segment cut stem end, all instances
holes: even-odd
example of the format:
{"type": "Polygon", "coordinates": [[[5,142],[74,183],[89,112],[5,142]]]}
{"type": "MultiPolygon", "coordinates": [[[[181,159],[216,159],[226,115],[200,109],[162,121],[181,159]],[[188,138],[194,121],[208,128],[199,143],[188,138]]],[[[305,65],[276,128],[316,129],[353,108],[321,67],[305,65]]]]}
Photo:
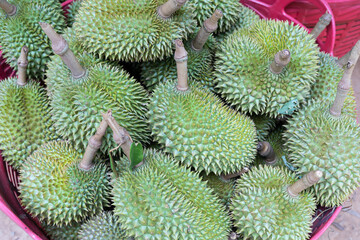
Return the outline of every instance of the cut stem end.
{"type": "Polygon", "coordinates": [[[285,50],[280,51],[277,53],[276,53],[273,61],[270,66],[270,70],[275,74],[280,74],[283,70],[285,67],[285,66],[289,64],[291,59],[291,54],[289,50],[285,49],[285,50]]]}
{"type": "Polygon", "coordinates": [[[8,16],[14,16],[17,12],[17,7],[14,5],[9,3],[8,1],[4,0],[0,0],[0,8],[4,10],[8,16]]]}
{"type": "Polygon", "coordinates": [[[308,173],[300,179],[295,182],[294,184],[290,185],[287,189],[288,194],[292,197],[295,198],[304,190],[312,186],[317,183],[321,179],[323,175],[322,171],[316,170],[318,171],[312,171],[308,173]]]}
{"type": "Polygon", "coordinates": [[[27,58],[29,50],[28,49],[26,46],[23,46],[21,50],[20,56],[17,63],[18,67],[18,75],[17,84],[21,86],[23,86],[27,84],[27,70],[28,62],[27,58]]]}
{"type": "Polygon", "coordinates": [[[187,0],[168,0],[167,2],[162,5],[158,7],[157,12],[159,16],[160,17],[165,20],[171,17],[173,13],[174,13],[178,10],[185,4],[187,0]]]}
{"type": "Polygon", "coordinates": [[[276,164],[277,160],[276,155],[272,147],[269,142],[265,141],[261,141],[263,142],[259,142],[257,146],[257,150],[260,156],[264,157],[264,160],[267,165],[272,165],[276,164]]]}
{"type": "Polygon", "coordinates": [[[188,71],[187,64],[188,54],[184,47],[183,43],[181,40],[177,39],[175,42],[176,49],[175,51],[174,58],[176,62],[177,68],[177,74],[178,80],[177,89],[180,91],[184,91],[188,90],[188,71]]]}
{"type": "Polygon", "coordinates": [[[321,33],[330,23],[332,19],[332,15],[330,13],[326,12],[326,13],[322,15],[319,19],[319,20],[313,29],[310,34],[311,34],[314,39],[317,39],[318,37],[321,33]]]}

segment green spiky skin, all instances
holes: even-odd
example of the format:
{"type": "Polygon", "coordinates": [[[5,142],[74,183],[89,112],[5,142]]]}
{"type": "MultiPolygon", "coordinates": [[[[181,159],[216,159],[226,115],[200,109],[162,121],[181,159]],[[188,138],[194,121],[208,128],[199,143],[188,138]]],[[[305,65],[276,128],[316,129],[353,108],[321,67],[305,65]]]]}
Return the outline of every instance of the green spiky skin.
{"type": "Polygon", "coordinates": [[[215,67],[217,87],[216,89],[225,99],[229,103],[237,109],[252,114],[264,114],[271,117],[276,117],[280,115],[280,110],[287,106],[290,101],[297,100],[298,103],[304,103],[306,98],[309,97],[311,84],[314,82],[318,69],[318,48],[312,36],[304,29],[291,23],[274,20],[259,20],[252,25],[247,29],[242,29],[235,31],[232,35],[228,36],[222,44],[219,44],[219,49],[216,53],[217,60],[215,63],[215,67]],[[287,48],[291,54],[291,61],[283,70],[281,74],[275,74],[271,72],[270,65],[273,60],[276,53],[287,48]]]}
{"type": "Polygon", "coordinates": [[[219,198],[223,204],[227,206],[228,205],[233,194],[235,183],[235,181],[231,179],[229,180],[225,180],[220,177],[213,174],[207,174],[203,173],[200,175],[202,178],[202,180],[207,182],[207,186],[214,190],[214,192],[219,198]]]}
{"type": "MultiPolygon", "coordinates": [[[[191,41],[195,38],[196,34],[192,34],[188,41],[185,42],[184,45],[188,53],[188,77],[190,81],[194,80],[199,82],[213,91],[214,84],[213,69],[213,60],[214,54],[216,47],[216,43],[215,39],[211,36],[209,37],[202,50],[198,52],[191,49],[191,41]]],[[[146,62],[141,65],[141,77],[142,81],[146,87],[149,91],[153,91],[156,86],[160,83],[164,84],[163,83],[169,80],[177,79],[177,71],[176,62],[173,57],[169,57],[162,61],[146,62]]]]}
{"type": "MultiPolygon", "coordinates": [[[[81,152],[86,148],[88,140],[91,136],[95,134],[97,128],[102,119],[101,113],[105,113],[109,109],[111,109],[114,117],[117,122],[128,130],[133,140],[137,142],[148,143],[150,138],[150,132],[145,115],[147,111],[147,106],[149,99],[147,91],[133,78],[129,74],[119,67],[107,63],[97,59],[90,54],[74,51],[77,58],[82,66],[87,69],[87,75],[80,79],[73,79],[70,71],[59,56],[53,56],[48,65],[47,77],[46,82],[49,94],[51,97],[52,115],[57,133],[66,139],[71,141],[77,150],[81,152]]],[[[113,140],[111,128],[108,128],[103,140],[103,144],[100,150],[107,155],[110,149],[117,147],[117,145],[113,140]]],[[[74,45],[77,50],[76,44],[70,37],[70,49],[74,45]]]]}
{"type": "Polygon", "coordinates": [[[112,60],[131,61],[152,61],[165,58],[173,54],[173,40],[178,39],[187,38],[187,34],[193,32],[196,25],[194,18],[193,7],[190,3],[186,3],[182,8],[174,13],[171,18],[164,20],[157,15],[157,8],[168,0],[139,0],[135,1],[123,0],[91,0],[84,1],[79,11],[74,27],[79,39],[89,52],[96,53],[101,56],[112,60]],[[113,26],[121,26],[116,28],[113,26]]]}
{"type": "Polygon", "coordinates": [[[276,123],[275,119],[271,118],[261,115],[254,115],[249,117],[254,121],[256,127],[258,139],[260,141],[265,141],[266,137],[268,136],[269,132],[275,128],[276,124],[276,123]]]}
{"type": "Polygon", "coordinates": [[[261,240],[266,239],[273,240],[277,239],[281,240],[285,239],[292,240],[306,240],[311,232],[312,216],[316,207],[316,203],[312,194],[306,193],[301,193],[299,197],[293,198],[288,194],[286,188],[297,180],[295,174],[290,172],[286,169],[282,168],[267,166],[260,166],[252,169],[249,173],[242,176],[237,182],[235,192],[230,208],[234,221],[234,225],[238,228],[238,232],[242,234],[245,239],[261,240]]]}
{"type": "Polygon", "coordinates": [[[153,150],[144,150],[144,164],[133,171],[126,172],[123,176],[113,181],[113,200],[115,207],[114,214],[119,217],[119,221],[127,233],[137,239],[145,239],[149,240],[156,239],[162,240],[173,239],[226,239],[230,229],[230,220],[225,208],[220,202],[211,189],[206,186],[197,173],[192,172],[184,166],[178,166],[177,162],[169,156],[153,150]]]}
{"type": "Polygon", "coordinates": [[[63,226],[59,227],[57,226],[45,225],[43,228],[47,234],[51,239],[52,240],[78,240],[78,233],[80,229],[81,225],[81,223],[75,223],[68,226],[63,226]]]}
{"type": "Polygon", "coordinates": [[[50,106],[44,89],[40,87],[39,83],[31,80],[24,86],[20,86],[16,84],[17,78],[9,78],[0,82],[0,147],[3,151],[2,154],[5,160],[15,168],[19,170],[27,157],[40,146],[45,142],[53,140],[57,138],[50,114],[50,106]]]}
{"type": "Polygon", "coordinates": [[[311,89],[311,99],[315,101],[334,101],[336,95],[338,82],[341,80],[344,71],[339,66],[336,62],[337,58],[333,57],[325,52],[319,52],[319,66],[320,66],[316,80],[311,89]]]}
{"type": "Polygon", "coordinates": [[[195,17],[198,26],[202,26],[205,20],[209,18],[214,13],[216,9],[221,10],[224,16],[218,21],[218,27],[216,33],[224,32],[228,30],[233,26],[234,26],[241,14],[241,4],[236,0],[190,0],[189,2],[193,3],[195,7],[195,17]]]}
{"type": "Polygon", "coordinates": [[[70,28],[72,26],[75,21],[75,18],[80,8],[82,1],[83,0],[76,0],[69,5],[67,17],[67,24],[70,28]]]}
{"type": "Polygon", "coordinates": [[[218,175],[238,172],[253,161],[256,151],[256,133],[254,124],[251,119],[234,111],[225,105],[214,95],[208,89],[202,88],[199,84],[194,82],[189,85],[189,90],[184,92],[176,89],[176,82],[169,81],[163,85],[159,85],[154,91],[149,108],[149,120],[152,133],[155,139],[165,147],[165,152],[172,154],[177,160],[188,166],[194,167],[196,171],[204,171],[208,174],[212,172],[218,175]]]}
{"type": "Polygon", "coordinates": [[[91,170],[87,171],[80,170],[78,167],[82,157],[72,146],[63,141],[53,141],[43,145],[28,158],[21,169],[20,180],[20,196],[23,206],[32,214],[47,224],[59,226],[72,224],[75,222],[79,222],[102,211],[103,207],[108,205],[108,201],[110,190],[109,177],[107,173],[107,168],[105,164],[99,163],[99,159],[94,160],[95,165],[91,170]]]}
{"type": "Polygon", "coordinates": [[[298,114],[291,119],[286,126],[287,130],[284,135],[287,139],[286,146],[289,152],[289,157],[293,166],[297,168],[297,174],[302,175],[313,170],[321,170],[323,173],[323,178],[309,190],[316,196],[318,202],[323,206],[327,206],[332,207],[341,205],[359,185],[360,179],[360,128],[354,120],[350,116],[343,114],[338,118],[333,117],[329,112],[330,104],[318,102],[310,104],[307,108],[300,110],[298,114]]]}
{"type": "Polygon", "coordinates": [[[0,8],[0,46],[2,46],[2,53],[7,62],[13,69],[17,70],[17,59],[19,58],[22,46],[27,46],[29,51],[27,59],[28,61],[27,74],[29,78],[38,79],[42,79],[46,69],[46,64],[49,60],[49,56],[53,54],[50,41],[41,28],[38,22],[45,22],[51,24],[55,30],[60,33],[65,26],[65,21],[60,4],[57,0],[9,0],[9,2],[17,6],[17,12],[15,16],[11,17],[6,17],[5,12],[0,8]]]}
{"type": "Polygon", "coordinates": [[[218,34],[215,37],[218,42],[223,42],[226,37],[230,35],[235,31],[244,28],[248,28],[254,23],[260,19],[259,15],[258,15],[251,9],[247,7],[246,7],[242,4],[240,4],[239,8],[240,10],[239,17],[235,23],[226,31],[218,34]]]}
{"type": "Polygon", "coordinates": [[[128,239],[125,232],[122,228],[121,224],[118,221],[118,217],[114,216],[111,212],[103,212],[98,215],[92,218],[82,225],[80,230],[78,234],[78,239],[81,240],[124,240],[128,239]]]}

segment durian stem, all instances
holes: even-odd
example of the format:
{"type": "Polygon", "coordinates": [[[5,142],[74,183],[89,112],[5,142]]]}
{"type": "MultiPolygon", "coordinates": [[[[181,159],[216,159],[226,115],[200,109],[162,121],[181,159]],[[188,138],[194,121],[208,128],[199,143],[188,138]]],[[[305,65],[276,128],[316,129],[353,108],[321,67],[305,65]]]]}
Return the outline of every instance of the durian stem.
{"type": "Polygon", "coordinates": [[[171,17],[172,14],[178,10],[185,4],[187,0],[168,0],[167,2],[162,5],[158,7],[157,12],[159,16],[163,19],[167,19],[171,17]]]}
{"type": "Polygon", "coordinates": [[[356,119],[358,124],[360,124],[360,58],[359,58],[354,68],[352,75],[352,85],[354,92],[355,101],[356,105],[356,119]]]}
{"type": "Polygon", "coordinates": [[[0,0],[0,8],[4,10],[8,16],[13,16],[15,15],[17,11],[17,7],[14,5],[9,3],[8,1],[4,0],[0,0]]]}
{"type": "Polygon", "coordinates": [[[249,171],[249,168],[245,167],[239,172],[235,173],[226,175],[222,175],[220,176],[222,179],[226,181],[236,177],[241,176],[245,173],[249,171]]]}
{"type": "Polygon", "coordinates": [[[235,232],[231,232],[229,236],[228,240],[237,240],[238,236],[235,232]]]}
{"type": "Polygon", "coordinates": [[[177,72],[178,82],[177,89],[180,91],[184,91],[188,90],[188,76],[187,61],[188,57],[187,52],[184,47],[183,43],[181,40],[177,39],[175,42],[176,49],[175,51],[174,58],[176,62],[177,68],[177,72]]]}
{"type": "Polygon", "coordinates": [[[311,34],[314,39],[317,39],[318,37],[321,33],[330,23],[332,19],[332,15],[329,13],[327,12],[319,18],[319,20],[313,29],[310,34],[311,34]]]}
{"type": "Polygon", "coordinates": [[[285,50],[280,51],[277,53],[276,53],[273,61],[270,66],[270,70],[275,74],[280,74],[285,66],[290,62],[291,58],[291,54],[289,50],[285,49],[285,50]]]}
{"type": "Polygon", "coordinates": [[[27,68],[28,62],[27,58],[28,54],[28,48],[25,46],[23,46],[21,50],[21,53],[17,63],[18,67],[18,75],[17,84],[21,86],[22,86],[26,85],[27,81],[27,68]]]}
{"type": "Polygon", "coordinates": [[[211,33],[215,32],[218,26],[218,22],[221,17],[222,19],[223,14],[222,11],[221,11],[217,9],[210,18],[206,19],[203,24],[203,25],[197,34],[194,40],[192,41],[191,46],[194,51],[201,51],[204,45],[211,33]]]}
{"type": "Polygon", "coordinates": [[[342,78],[339,83],[337,88],[337,92],[335,100],[329,111],[331,115],[335,117],[339,117],[341,115],[341,111],[344,104],[345,99],[350,89],[351,85],[351,79],[355,64],[356,64],[358,59],[359,59],[360,49],[360,39],[353,48],[351,52],[350,56],[347,62],[344,66],[345,70],[342,78]]]}
{"type": "Polygon", "coordinates": [[[116,121],[112,115],[112,113],[110,109],[107,113],[108,114],[103,114],[104,117],[108,123],[113,132],[113,138],[116,143],[121,146],[122,149],[125,154],[128,158],[130,161],[130,151],[131,145],[133,141],[132,141],[131,137],[125,128],[121,127],[116,121]]]}
{"type": "Polygon", "coordinates": [[[103,116],[103,119],[100,124],[100,125],[97,129],[96,134],[90,137],[90,138],[82,160],[79,164],[79,169],[86,171],[88,171],[92,169],[94,165],[93,160],[95,157],[96,153],[100,148],[102,144],[102,140],[108,126],[108,125],[107,121],[106,121],[103,116]]]}
{"type": "Polygon", "coordinates": [[[351,52],[353,48],[349,51],[342,57],[336,61],[338,65],[342,68],[347,62],[351,54],[351,52]]]}
{"type": "Polygon", "coordinates": [[[49,38],[50,39],[52,44],[52,48],[55,54],[59,55],[70,70],[74,79],[78,79],[84,77],[86,73],[86,71],[80,64],[76,58],[74,54],[69,48],[69,46],[66,40],[59,34],[55,32],[55,31],[50,24],[40,22],[39,24],[45,33],[49,38]]]}
{"type": "Polygon", "coordinates": [[[264,157],[265,158],[264,160],[267,165],[275,165],[278,160],[274,151],[272,147],[269,142],[265,141],[261,141],[263,142],[259,142],[257,146],[257,150],[260,156],[264,157]]]}
{"type": "Polygon", "coordinates": [[[322,171],[316,170],[318,171],[312,171],[308,173],[300,179],[298,180],[293,184],[289,186],[288,185],[287,191],[290,196],[294,198],[295,198],[304,190],[310,187],[316,183],[321,179],[323,175],[322,171]]]}

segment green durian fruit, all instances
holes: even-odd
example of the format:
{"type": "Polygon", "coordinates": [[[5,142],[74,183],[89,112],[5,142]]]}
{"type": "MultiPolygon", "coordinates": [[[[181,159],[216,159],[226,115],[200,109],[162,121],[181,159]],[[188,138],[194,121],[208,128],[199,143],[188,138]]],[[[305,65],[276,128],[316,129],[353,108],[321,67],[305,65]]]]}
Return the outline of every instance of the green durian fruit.
{"type": "Polygon", "coordinates": [[[62,141],[53,141],[43,145],[28,158],[20,172],[20,198],[23,206],[33,215],[37,217],[46,224],[59,226],[70,225],[84,221],[88,217],[90,217],[102,211],[104,207],[109,205],[110,183],[106,165],[99,159],[93,160],[97,151],[101,145],[101,140],[105,132],[107,125],[106,121],[102,121],[95,135],[89,139],[89,145],[83,156],[76,151],[69,143],[62,141]]]}
{"type": "MultiPolygon", "coordinates": [[[[150,131],[145,116],[149,99],[147,91],[133,78],[124,70],[120,67],[104,62],[85,52],[81,52],[78,47],[78,43],[74,36],[73,31],[69,29],[65,37],[69,40],[70,49],[75,49],[74,53],[85,76],[75,79],[67,66],[59,56],[53,56],[48,65],[47,77],[46,82],[49,94],[51,97],[52,115],[57,133],[66,139],[70,140],[78,151],[83,151],[87,144],[87,139],[94,134],[96,125],[102,118],[101,113],[108,109],[112,109],[114,113],[114,117],[129,130],[133,137],[134,141],[138,141],[144,143],[148,143],[150,139],[150,131]]],[[[111,149],[117,146],[112,139],[110,130],[105,136],[101,152],[105,154],[111,149]]],[[[44,29],[51,30],[51,26],[45,26],[44,29]]],[[[58,34],[57,37],[62,38],[58,34]]]]}
{"type": "Polygon", "coordinates": [[[78,233],[78,239],[81,240],[124,240],[129,239],[126,234],[118,220],[118,217],[114,216],[111,212],[103,212],[98,215],[90,219],[86,222],[82,224],[80,231],[78,233]]]}
{"type": "Polygon", "coordinates": [[[176,46],[175,59],[179,60],[178,65],[179,72],[178,85],[176,87],[175,79],[157,87],[154,92],[151,99],[148,113],[151,130],[156,141],[165,146],[164,151],[173,155],[176,160],[186,165],[192,167],[197,171],[205,171],[208,175],[211,171],[217,175],[238,172],[253,161],[256,151],[256,133],[254,124],[250,118],[234,111],[225,105],[214,95],[209,90],[202,87],[197,83],[193,82],[187,85],[186,58],[186,51],[183,46],[181,41],[177,39],[176,46]]]}
{"type": "Polygon", "coordinates": [[[188,33],[193,32],[196,25],[194,18],[194,9],[192,5],[183,0],[177,0],[174,2],[169,2],[166,6],[171,5],[180,8],[176,13],[174,8],[172,16],[164,20],[160,15],[161,9],[165,9],[165,0],[114,0],[110,2],[106,0],[89,0],[83,2],[78,14],[74,27],[79,40],[89,52],[94,53],[112,60],[131,61],[153,61],[158,59],[162,59],[171,55],[173,40],[179,38],[187,38],[188,33]],[[113,26],[120,26],[115,28],[113,26]]]}
{"type": "Polygon", "coordinates": [[[306,32],[306,30],[292,23],[274,20],[259,20],[252,25],[247,29],[241,29],[228,36],[225,41],[220,44],[216,53],[216,58],[215,67],[217,88],[216,89],[225,99],[229,103],[237,109],[252,114],[264,114],[270,117],[276,117],[282,114],[291,114],[297,107],[300,103],[304,103],[305,99],[309,97],[311,84],[315,82],[315,78],[319,68],[318,64],[318,48],[312,36],[306,32]]]}
{"type": "Polygon", "coordinates": [[[213,189],[214,193],[218,196],[222,203],[223,204],[227,206],[228,205],[233,194],[235,183],[236,182],[232,179],[227,180],[212,173],[208,174],[203,173],[200,175],[202,178],[202,180],[207,182],[207,186],[212,189],[213,189]]]}
{"type": "Polygon", "coordinates": [[[276,126],[276,120],[263,115],[252,115],[251,118],[255,124],[256,129],[259,142],[260,141],[265,141],[265,140],[271,130],[272,131],[276,126]]]}
{"type": "MultiPolygon", "coordinates": [[[[242,234],[245,239],[259,240],[266,239],[282,239],[303,240],[308,239],[311,232],[312,216],[316,207],[316,203],[313,195],[307,192],[293,195],[294,191],[289,192],[289,188],[293,189],[297,179],[295,174],[284,168],[260,165],[249,172],[237,180],[234,196],[231,203],[230,208],[234,222],[234,226],[238,228],[238,232],[242,234]]],[[[317,177],[321,176],[321,172],[311,173],[317,177]]]]}
{"type": "MultiPolygon", "coordinates": [[[[57,0],[10,0],[8,1],[16,7],[16,12],[14,15],[8,14],[0,7],[0,46],[2,46],[2,53],[7,62],[13,69],[17,70],[17,60],[20,55],[20,51],[23,46],[27,46],[29,49],[28,58],[29,66],[27,70],[27,74],[30,78],[39,79],[43,79],[46,68],[46,64],[52,54],[50,42],[42,31],[38,23],[44,21],[50,23],[60,33],[65,26],[65,21],[60,4],[57,0]]],[[[0,5],[6,4],[5,2],[0,5]]]]}
{"type": "Polygon", "coordinates": [[[15,168],[19,170],[28,156],[45,142],[53,140],[57,138],[51,119],[49,102],[45,91],[38,82],[31,80],[26,81],[27,47],[23,47],[21,56],[18,61],[20,65],[18,72],[19,78],[9,78],[0,82],[0,147],[5,160],[15,168]]]}
{"type": "Polygon", "coordinates": [[[60,226],[62,227],[48,225],[44,225],[43,229],[44,229],[47,234],[51,239],[52,240],[78,240],[78,233],[81,227],[81,223],[75,223],[68,226],[60,226]]]}
{"type": "Polygon", "coordinates": [[[82,1],[83,0],[75,0],[70,4],[68,9],[67,12],[67,24],[69,27],[73,27],[72,26],[75,21],[75,17],[76,17],[81,5],[82,1]]]}

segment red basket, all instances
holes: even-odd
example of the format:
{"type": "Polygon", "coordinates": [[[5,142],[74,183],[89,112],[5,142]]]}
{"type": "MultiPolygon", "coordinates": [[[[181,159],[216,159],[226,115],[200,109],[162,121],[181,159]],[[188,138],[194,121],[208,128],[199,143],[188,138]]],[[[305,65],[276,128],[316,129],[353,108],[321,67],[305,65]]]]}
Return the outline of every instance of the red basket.
{"type": "MultiPolygon", "coordinates": [[[[30,216],[21,205],[18,196],[18,174],[11,166],[4,162],[0,151],[0,209],[6,214],[23,229],[35,240],[46,240],[48,239],[44,233],[38,221],[30,216]]],[[[353,45],[358,37],[360,30],[360,18],[359,14],[360,10],[360,6],[357,6],[356,11],[352,12],[348,8],[345,12],[351,12],[351,14],[340,15],[344,17],[338,17],[344,6],[354,6],[348,5],[356,1],[343,1],[329,0],[330,5],[337,7],[338,2],[342,2],[338,9],[334,9],[335,20],[340,22],[335,27],[344,26],[344,32],[350,29],[347,33],[342,33],[342,35],[336,35],[337,42],[335,44],[335,55],[346,53],[353,45]],[[341,46],[346,43],[350,45],[341,46]],[[355,34],[357,38],[353,37],[355,34]]],[[[262,4],[264,3],[271,4],[277,1],[288,2],[294,2],[287,6],[285,4],[283,9],[289,12],[288,18],[296,22],[303,22],[305,26],[313,27],[322,13],[318,12],[318,16],[315,7],[310,8],[308,3],[304,1],[300,1],[280,0],[242,0],[239,2],[246,2],[246,5],[256,10],[256,4],[262,4]],[[303,9],[305,5],[309,8],[303,9]],[[304,16],[307,16],[306,20],[304,16]]],[[[315,240],[319,238],[332,223],[339,213],[342,207],[332,208],[327,209],[319,207],[316,212],[316,219],[313,224],[313,232],[310,240],[315,240]]],[[[11,68],[5,62],[1,55],[0,50],[0,79],[4,79],[15,75],[11,68]]],[[[69,0],[61,4],[66,16],[69,5],[75,0],[69,0]]],[[[334,44],[327,39],[328,43],[322,44],[323,49],[327,46],[328,52],[332,52],[334,44]]],[[[334,28],[330,26],[325,34],[333,36],[334,28]]],[[[312,2],[316,1],[320,2],[320,0],[312,0],[312,2]]],[[[325,36],[320,35],[320,38],[325,36]]]]}

